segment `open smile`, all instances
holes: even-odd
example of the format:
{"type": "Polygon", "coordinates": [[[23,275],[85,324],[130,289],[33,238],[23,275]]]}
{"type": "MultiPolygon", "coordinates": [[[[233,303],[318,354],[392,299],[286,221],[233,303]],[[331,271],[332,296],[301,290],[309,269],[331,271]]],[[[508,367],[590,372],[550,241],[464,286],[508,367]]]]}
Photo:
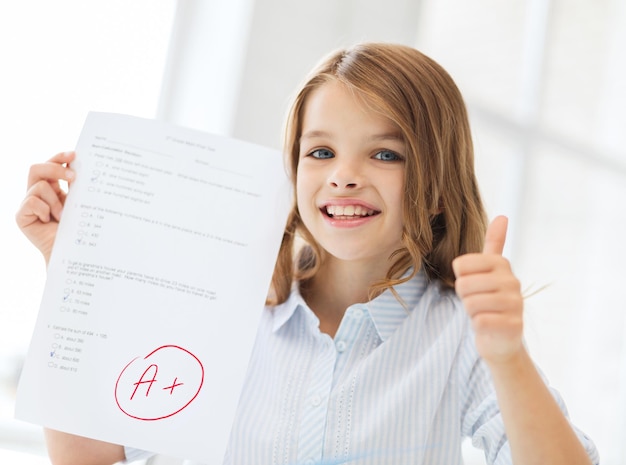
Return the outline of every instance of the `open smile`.
{"type": "Polygon", "coordinates": [[[352,205],[328,205],[324,206],[319,210],[328,217],[337,220],[348,220],[359,219],[378,215],[380,211],[357,204],[352,205]]]}

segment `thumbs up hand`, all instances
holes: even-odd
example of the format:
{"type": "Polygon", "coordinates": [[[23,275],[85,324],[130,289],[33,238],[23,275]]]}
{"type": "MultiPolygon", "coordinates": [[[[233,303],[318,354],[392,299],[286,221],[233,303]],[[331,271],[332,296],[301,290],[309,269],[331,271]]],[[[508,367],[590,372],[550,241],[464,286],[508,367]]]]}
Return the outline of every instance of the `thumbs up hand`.
{"type": "Polygon", "coordinates": [[[513,274],[509,261],[502,256],[508,223],[507,217],[499,216],[488,226],[483,252],[463,255],[455,259],[452,264],[456,278],[455,289],[471,319],[475,333],[477,350],[483,359],[489,364],[505,363],[523,351],[523,300],[518,279],[513,274]]]}

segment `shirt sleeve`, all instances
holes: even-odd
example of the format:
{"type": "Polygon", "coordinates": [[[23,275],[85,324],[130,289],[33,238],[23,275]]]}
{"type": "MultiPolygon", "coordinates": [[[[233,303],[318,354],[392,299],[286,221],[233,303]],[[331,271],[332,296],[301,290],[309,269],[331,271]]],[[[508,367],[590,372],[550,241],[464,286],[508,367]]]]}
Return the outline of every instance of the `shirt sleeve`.
{"type": "Polygon", "coordinates": [[[512,463],[511,454],[502,419],[488,369],[482,360],[476,355],[473,366],[468,377],[461,381],[462,417],[461,431],[463,436],[471,438],[473,446],[484,451],[487,464],[502,465],[512,463]]]}
{"type": "MultiPolygon", "coordinates": [[[[468,334],[460,357],[461,367],[460,390],[461,410],[461,431],[463,436],[471,438],[473,446],[483,450],[488,464],[499,465],[512,464],[511,454],[489,369],[476,351],[473,336],[468,328],[468,334]]],[[[573,424],[573,429],[594,465],[599,465],[599,454],[592,440],[573,424]]],[[[539,373],[555,399],[560,409],[571,424],[566,406],[560,394],[554,389],[550,387],[544,374],[538,369],[539,373]]]]}
{"type": "Polygon", "coordinates": [[[145,460],[155,455],[154,453],[134,448],[126,447],[125,445],[124,449],[125,455],[125,460],[121,463],[125,464],[129,464],[141,460],[145,460]]]}
{"type": "MultiPolygon", "coordinates": [[[[559,407],[569,422],[571,426],[588,455],[594,465],[599,465],[599,453],[593,441],[582,431],[575,425],[571,421],[564,401],[557,390],[548,386],[559,407]]],[[[548,385],[547,379],[542,372],[538,369],[545,383],[548,385]]]]}

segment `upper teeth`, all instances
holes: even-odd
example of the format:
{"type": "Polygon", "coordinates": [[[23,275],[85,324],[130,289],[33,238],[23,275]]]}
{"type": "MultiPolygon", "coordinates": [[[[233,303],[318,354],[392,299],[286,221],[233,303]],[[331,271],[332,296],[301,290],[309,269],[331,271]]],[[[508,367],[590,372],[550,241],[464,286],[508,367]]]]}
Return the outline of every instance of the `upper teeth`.
{"type": "Polygon", "coordinates": [[[359,205],[350,205],[344,206],[334,205],[330,205],[326,207],[327,213],[332,216],[366,216],[373,215],[375,211],[364,207],[359,205]]]}

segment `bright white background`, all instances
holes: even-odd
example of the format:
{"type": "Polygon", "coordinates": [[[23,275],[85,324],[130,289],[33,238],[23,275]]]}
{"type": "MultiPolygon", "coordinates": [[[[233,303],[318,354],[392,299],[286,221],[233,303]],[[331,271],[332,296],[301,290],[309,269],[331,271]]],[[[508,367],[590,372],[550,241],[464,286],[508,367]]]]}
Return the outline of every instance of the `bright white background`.
{"type": "MultiPolygon", "coordinates": [[[[27,166],[60,150],[72,148],[87,110],[102,110],[150,116],[279,148],[283,117],[290,94],[317,58],[336,47],[364,40],[396,41],[419,47],[449,70],[466,97],[474,129],[479,177],[490,215],[505,213],[511,217],[510,239],[506,250],[526,289],[547,288],[527,300],[526,333],[531,352],[553,385],[564,395],[574,421],[597,442],[604,465],[626,464],[626,346],[626,306],[621,296],[626,258],[626,60],[626,3],[621,0],[386,0],[292,2],[288,0],[55,1],[20,1],[0,6],[0,46],[3,71],[0,75],[0,126],[5,176],[1,183],[0,302],[0,447],[43,452],[37,431],[11,423],[14,376],[30,336],[44,277],[42,261],[16,230],[12,217],[23,195],[27,166]]],[[[468,449],[468,463],[478,464],[484,461],[468,449]]]]}
{"type": "Polygon", "coordinates": [[[91,110],[109,111],[153,117],[156,113],[175,6],[175,0],[110,0],[104,1],[79,0],[0,2],[0,136],[4,176],[0,182],[0,308],[0,464],[46,463],[40,429],[12,419],[16,376],[29,341],[45,278],[44,260],[21,235],[14,222],[14,215],[24,195],[28,168],[31,164],[45,160],[57,152],[73,149],[87,112],[91,110]],[[34,453],[24,456],[4,450],[9,449],[34,453]]]}

